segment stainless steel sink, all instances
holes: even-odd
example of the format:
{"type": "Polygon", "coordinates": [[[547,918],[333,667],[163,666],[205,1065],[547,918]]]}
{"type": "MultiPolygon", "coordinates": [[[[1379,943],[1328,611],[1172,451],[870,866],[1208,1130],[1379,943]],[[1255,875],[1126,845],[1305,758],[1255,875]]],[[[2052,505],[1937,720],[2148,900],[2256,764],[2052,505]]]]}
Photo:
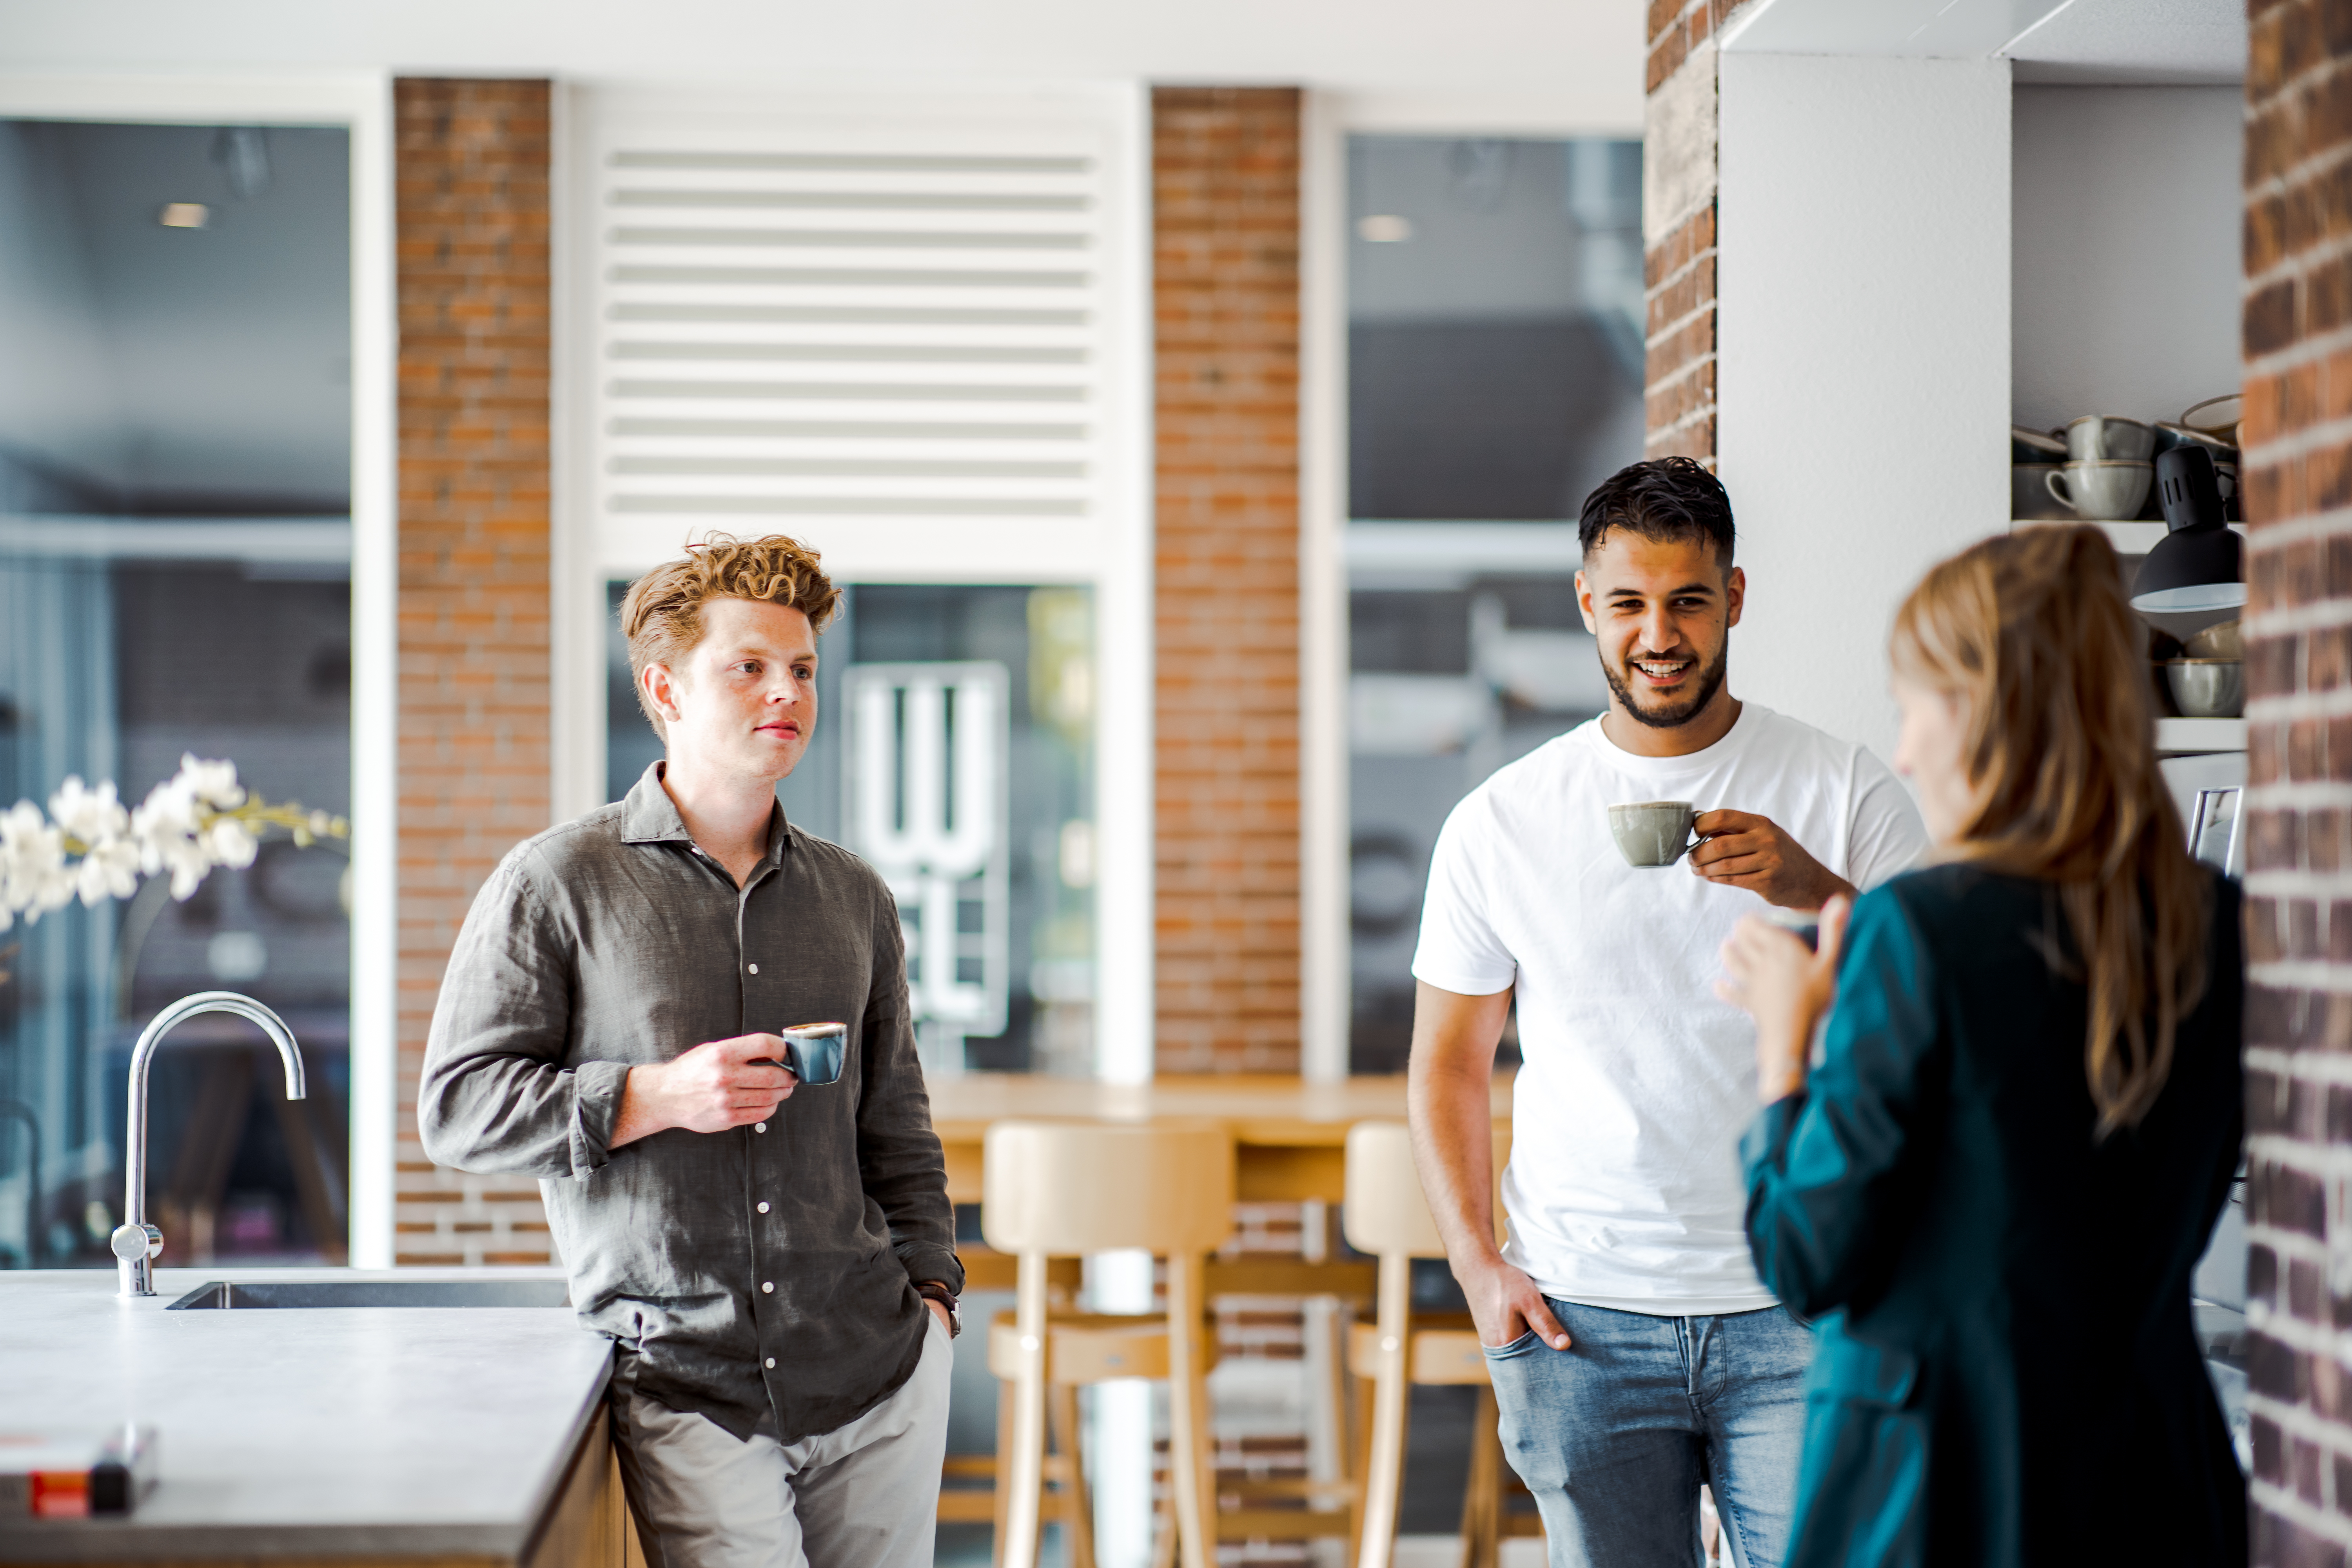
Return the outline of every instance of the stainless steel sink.
{"type": "Polygon", "coordinates": [[[352,1280],[281,1282],[210,1281],[172,1302],[167,1310],[382,1308],[560,1308],[569,1306],[568,1282],[561,1279],[493,1279],[471,1280],[352,1280]]]}

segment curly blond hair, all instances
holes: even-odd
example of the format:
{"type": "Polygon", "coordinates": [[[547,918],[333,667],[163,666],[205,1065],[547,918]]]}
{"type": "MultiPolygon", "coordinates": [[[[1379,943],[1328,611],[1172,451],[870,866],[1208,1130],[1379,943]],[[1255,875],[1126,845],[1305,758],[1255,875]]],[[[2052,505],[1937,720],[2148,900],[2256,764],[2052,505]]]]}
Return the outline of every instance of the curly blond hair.
{"type": "Polygon", "coordinates": [[[748,541],[715,532],[700,542],[688,545],[685,558],[659,565],[631,584],[619,612],[639,704],[656,732],[666,740],[666,726],[646,698],[642,678],[648,666],[661,664],[674,671],[704,636],[703,605],[716,598],[735,598],[776,604],[802,611],[820,632],[838,609],[839,591],[822,570],[820,555],[793,538],[776,533],[748,541]]]}

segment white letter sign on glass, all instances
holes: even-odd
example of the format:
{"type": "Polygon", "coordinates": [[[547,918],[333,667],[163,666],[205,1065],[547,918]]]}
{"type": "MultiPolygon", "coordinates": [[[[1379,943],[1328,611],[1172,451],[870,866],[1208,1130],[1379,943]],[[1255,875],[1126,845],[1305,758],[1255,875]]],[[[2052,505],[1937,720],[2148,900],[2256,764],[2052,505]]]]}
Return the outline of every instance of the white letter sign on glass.
{"type": "Polygon", "coordinates": [[[845,674],[848,731],[845,803],[850,846],[881,872],[898,900],[908,955],[910,996],[926,1070],[952,1073],[962,1068],[964,1037],[1001,1035],[1007,1022],[1008,670],[1001,662],[856,664],[845,674]]]}

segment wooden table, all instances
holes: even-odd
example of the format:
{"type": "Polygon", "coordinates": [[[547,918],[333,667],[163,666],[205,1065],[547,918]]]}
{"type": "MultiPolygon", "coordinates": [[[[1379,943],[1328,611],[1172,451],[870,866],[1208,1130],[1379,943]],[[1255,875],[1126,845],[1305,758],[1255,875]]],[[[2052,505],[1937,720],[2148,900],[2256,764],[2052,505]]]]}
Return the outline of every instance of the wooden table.
{"type": "MultiPolygon", "coordinates": [[[[979,1074],[936,1081],[929,1087],[933,1123],[945,1149],[950,1198],[959,1204],[981,1202],[983,1137],[990,1122],[1014,1118],[1081,1118],[1121,1121],[1212,1120],[1227,1124],[1237,1145],[1237,1197],[1244,1202],[1339,1201],[1344,1192],[1344,1143],[1349,1126],[1360,1120],[1404,1120],[1406,1106],[1404,1077],[1359,1077],[1337,1083],[1310,1083],[1299,1078],[1266,1075],[1171,1076],[1140,1085],[1120,1085],[1028,1074],[979,1074]]],[[[1511,1079],[1498,1076],[1492,1090],[1492,1110],[1498,1130],[1509,1123],[1511,1079]]]]}

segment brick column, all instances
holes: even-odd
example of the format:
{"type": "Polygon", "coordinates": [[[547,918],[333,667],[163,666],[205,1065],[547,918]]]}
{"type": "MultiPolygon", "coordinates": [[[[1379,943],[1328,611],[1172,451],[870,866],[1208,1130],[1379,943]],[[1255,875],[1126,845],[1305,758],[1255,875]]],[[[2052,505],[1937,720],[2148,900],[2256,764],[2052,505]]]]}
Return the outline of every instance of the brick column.
{"type": "Polygon", "coordinates": [[[1643,205],[1646,317],[1645,456],[1687,455],[1711,463],[1716,456],[1717,51],[1714,37],[1740,0],[1653,0],[1648,8],[1643,205]]]}
{"type": "Polygon", "coordinates": [[[1292,89],[1181,89],[1153,91],[1157,464],[1156,608],[1158,1069],[1164,1072],[1297,1072],[1299,1060],[1298,204],[1300,93],[1292,89]]]}
{"type": "Polygon", "coordinates": [[[551,1250],[537,1186],[527,1179],[464,1177],[429,1163],[417,1141],[414,1102],[425,1037],[450,948],[473,896],[506,849],[550,822],[549,83],[543,80],[401,79],[395,85],[399,363],[399,788],[398,1026],[400,1089],[395,1254],[399,1263],[545,1263],[551,1250]]]}
{"type": "Polygon", "coordinates": [[[2352,1323],[2352,1170],[2344,1154],[2352,1123],[2352,860],[2346,845],[2352,816],[2352,228],[2341,194],[2352,151],[2352,31],[2336,5],[2315,0],[2253,0],[2245,145],[2244,452],[2250,541],[2250,809],[2248,1069],[2250,1281],[2253,1562],[2263,1564],[2342,1568],[2352,1542],[2352,1386],[2339,1337],[2352,1323]]]}

